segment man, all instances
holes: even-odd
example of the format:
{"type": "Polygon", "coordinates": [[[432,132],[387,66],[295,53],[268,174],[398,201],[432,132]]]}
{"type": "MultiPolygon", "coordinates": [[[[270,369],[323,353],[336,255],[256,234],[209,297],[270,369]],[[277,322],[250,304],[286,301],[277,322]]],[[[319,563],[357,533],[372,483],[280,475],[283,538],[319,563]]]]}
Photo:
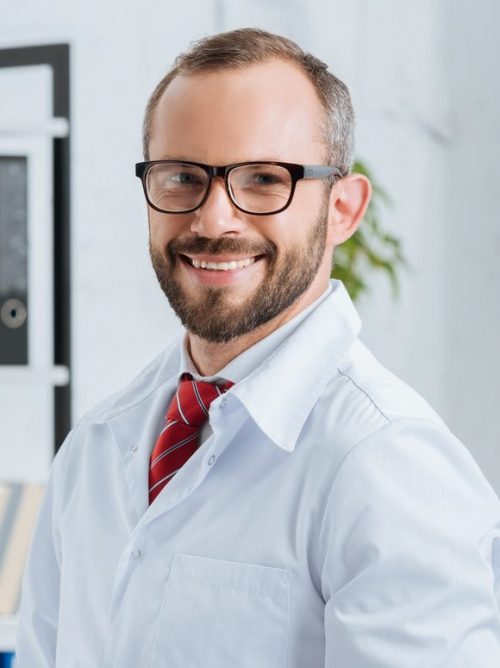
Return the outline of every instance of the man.
{"type": "Polygon", "coordinates": [[[341,283],[329,280],[333,249],[354,233],[370,199],[370,184],[364,176],[351,174],[353,119],[348,90],[322,63],[288,40],[257,30],[240,30],[204,39],[179,59],[149,100],[144,127],[145,162],[137,165],[148,204],[151,258],[161,287],[187,331],[122,392],[95,409],[77,425],[56,457],[26,572],[19,640],[19,668],[157,667],[346,668],[490,668],[500,665],[499,575],[500,571],[500,504],[470,456],[423,399],[379,365],[358,339],[360,321],[341,283]]]}

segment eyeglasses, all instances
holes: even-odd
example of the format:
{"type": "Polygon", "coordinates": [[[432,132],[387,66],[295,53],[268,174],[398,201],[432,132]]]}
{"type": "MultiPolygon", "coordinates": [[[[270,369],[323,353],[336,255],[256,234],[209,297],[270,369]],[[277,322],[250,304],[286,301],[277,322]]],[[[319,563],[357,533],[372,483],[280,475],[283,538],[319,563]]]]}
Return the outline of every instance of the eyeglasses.
{"type": "Polygon", "coordinates": [[[297,181],[303,179],[323,179],[343,176],[338,168],[331,166],[305,165],[281,162],[246,162],[217,167],[188,161],[159,160],[136,163],[136,176],[141,179],[146,199],[152,208],[163,213],[178,214],[191,212],[202,206],[208,195],[213,177],[222,177],[229,197],[234,206],[243,212],[255,215],[267,215],[279,213],[288,207],[292,200],[297,181]]]}

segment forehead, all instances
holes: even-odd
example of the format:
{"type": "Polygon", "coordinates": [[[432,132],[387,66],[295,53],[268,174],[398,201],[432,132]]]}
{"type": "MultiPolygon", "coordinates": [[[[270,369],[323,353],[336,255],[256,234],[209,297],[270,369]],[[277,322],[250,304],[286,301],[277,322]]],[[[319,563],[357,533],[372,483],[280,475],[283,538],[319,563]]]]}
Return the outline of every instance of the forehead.
{"type": "Polygon", "coordinates": [[[280,60],[272,60],[242,68],[233,68],[178,76],[170,84],[162,95],[153,116],[149,158],[181,157],[217,164],[256,159],[271,159],[303,163],[317,160],[324,153],[323,124],[325,113],[312,82],[296,65],[280,60]]]}

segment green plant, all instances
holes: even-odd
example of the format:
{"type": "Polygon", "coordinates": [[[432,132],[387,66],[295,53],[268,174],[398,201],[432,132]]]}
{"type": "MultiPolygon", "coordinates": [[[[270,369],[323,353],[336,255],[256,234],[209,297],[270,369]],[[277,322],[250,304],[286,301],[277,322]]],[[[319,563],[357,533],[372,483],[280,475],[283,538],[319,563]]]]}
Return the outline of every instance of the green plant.
{"type": "Polygon", "coordinates": [[[362,161],[356,161],[353,168],[354,172],[363,174],[370,179],[373,189],[373,195],[361,225],[353,236],[335,249],[332,277],[343,281],[352,299],[356,300],[363,292],[369,291],[367,276],[371,271],[383,270],[388,276],[393,288],[393,294],[397,297],[399,285],[399,269],[407,263],[402,251],[400,240],[391,234],[383,230],[379,218],[380,204],[390,205],[391,201],[387,194],[375,181],[370,171],[362,161]]]}

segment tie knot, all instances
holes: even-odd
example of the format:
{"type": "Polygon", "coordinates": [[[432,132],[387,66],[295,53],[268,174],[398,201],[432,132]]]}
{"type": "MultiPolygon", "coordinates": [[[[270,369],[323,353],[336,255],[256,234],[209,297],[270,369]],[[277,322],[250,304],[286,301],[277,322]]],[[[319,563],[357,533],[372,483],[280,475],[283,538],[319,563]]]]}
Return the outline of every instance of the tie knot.
{"type": "Polygon", "coordinates": [[[208,418],[208,412],[212,401],[229,389],[234,383],[228,382],[221,386],[218,386],[214,383],[194,380],[189,374],[183,374],[180,381],[176,394],[168,410],[167,416],[167,420],[182,422],[193,427],[201,427],[208,418]]]}

